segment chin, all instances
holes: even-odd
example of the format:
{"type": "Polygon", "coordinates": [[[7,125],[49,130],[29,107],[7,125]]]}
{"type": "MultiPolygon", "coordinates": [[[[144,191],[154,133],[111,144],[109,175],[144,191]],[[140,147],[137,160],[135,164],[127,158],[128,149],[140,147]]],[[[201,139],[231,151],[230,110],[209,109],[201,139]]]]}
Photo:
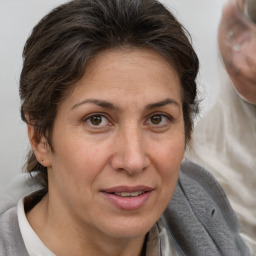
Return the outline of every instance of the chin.
{"type": "Polygon", "coordinates": [[[125,239],[129,239],[139,237],[144,237],[147,233],[154,225],[158,219],[150,220],[146,218],[141,217],[137,219],[131,218],[132,219],[121,220],[114,223],[114,224],[105,228],[109,230],[107,233],[108,233],[111,237],[121,239],[121,238],[125,239]]]}
{"type": "Polygon", "coordinates": [[[256,105],[256,98],[255,95],[254,97],[255,93],[250,93],[252,94],[246,93],[240,93],[234,85],[234,89],[237,94],[241,99],[250,104],[256,105]]]}

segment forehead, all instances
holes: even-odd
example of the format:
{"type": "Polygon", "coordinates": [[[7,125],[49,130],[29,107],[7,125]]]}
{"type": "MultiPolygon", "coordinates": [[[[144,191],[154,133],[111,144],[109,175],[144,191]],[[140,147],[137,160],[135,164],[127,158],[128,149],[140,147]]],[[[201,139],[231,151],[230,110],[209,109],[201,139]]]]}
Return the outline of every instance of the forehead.
{"type": "Polygon", "coordinates": [[[122,69],[127,71],[123,73],[129,75],[128,71],[132,71],[134,65],[142,69],[153,71],[152,75],[160,70],[164,73],[165,72],[169,72],[173,73],[178,74],[173,66],[168,62],[166,58],[161,55],[156,51],[152,49],[146,48],[134,48],[126,46],[117,48],[109,49],[101,52],[91,59],[88,64],[86,68],[85,76],[91,74],[95,72],[114,69],[117,70],[119,69],[121,71],[122,69]]]}
{"type": "Polygon", "coordinates": [[[144,95],[146,100],[148,96],[151,100],[153,95],[157,101],[168,97],[163,95],[167,94],[177,100],[181,101],[181,89],[179,77],[176,71],[166,60],[166,59],[155,51],[148,49],[117,48],[119,49],[106,50],[102,52],[95,57],[91,59],[86,68],[84,75],[79,81],[74,84],[74,90],[71,99],[79,100],[78,98],[92,97],[104,98],[104,100],[115,100],[119,97],[123,98],[124,101],[130,99],[139,99],[139,96],[144,95]]]}

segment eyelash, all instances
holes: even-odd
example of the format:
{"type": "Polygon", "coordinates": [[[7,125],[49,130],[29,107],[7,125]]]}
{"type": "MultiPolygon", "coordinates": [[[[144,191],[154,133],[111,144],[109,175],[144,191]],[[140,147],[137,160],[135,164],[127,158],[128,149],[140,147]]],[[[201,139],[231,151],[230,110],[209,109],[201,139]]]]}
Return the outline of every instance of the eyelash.
{"type": "Polygon", "coordinates": [[[88,116],[86,116],[83,120],[83,121],[88,123],[88,125],[90,125],[92,127],[97,128],[95,127],[99,128],[102,128],[102,126],[106,127],[107,126],[111,126],[111,122],[110,122],[108,117],[105,116],[107,115],[100,113],[96,113],[92,114],[88,116]],[[102,118],[103,119],[107,120],[108,124],[106,125],[96,125],[92,124],[91,119],[94,117],[99,117],[101,118],[101,122],[100,123],[102,122],[102,118]]]}
{"type": "Polygon", "coordinates": [[[161,128],[167,126],[167,122],[169,123],[173,121],[173,118],[169,115],[161,113],[154,113],[150,115],[147,119],[146,123],[149,122],[151,122],[151,124],[148,124],[155,128],[161,128]],[[161,122],[162,122],[164,118],[165,120],[164,124],[156,124],[152,123],[152,120],[150,120],[154,117],[158,117],[157,116],[161,117],[161,122]]]}

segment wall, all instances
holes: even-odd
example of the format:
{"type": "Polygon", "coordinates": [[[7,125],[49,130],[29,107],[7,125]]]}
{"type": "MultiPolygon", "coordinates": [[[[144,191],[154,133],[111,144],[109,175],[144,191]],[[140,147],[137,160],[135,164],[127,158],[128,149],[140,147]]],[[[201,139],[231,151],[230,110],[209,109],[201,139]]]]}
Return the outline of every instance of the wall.
{"type": "MultiPolygon", "coordinates": [[[[62,0],[0,0],[0,34],[1,38],[0,43],[0,145],[0,189],[11,179],[16,175],[21,172],[25,161],[26,152],[28,148],[28,143],[26,135],[26,128],[20,118],[19,110],[20,104],[18,93],[19,81],[19,76],[22,64],[22,50],[25,42],[33,27],[40,19],[44,15],[55,6],[66,1],[62,0]]],[[[217,96],[219,87],[218,58],[216,39],[217,28],[224,0],[162,0],[166,5],[172,9],[174,13],[190,32],[193,39],[193,43],[201,61],[201,67],[198,82],[201,94],[204,98],[202,105],[202,114],[211,107],[217,96]]]]}

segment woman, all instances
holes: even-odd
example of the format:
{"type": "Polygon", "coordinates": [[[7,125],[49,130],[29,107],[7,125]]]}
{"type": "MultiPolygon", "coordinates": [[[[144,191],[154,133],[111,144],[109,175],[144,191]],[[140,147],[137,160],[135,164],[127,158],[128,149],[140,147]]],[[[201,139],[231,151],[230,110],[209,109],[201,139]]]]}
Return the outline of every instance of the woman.
{"type": "Polygon", "coordinates": [[[34,29],[24,48],[24,64],[20,80],[21,114],[28,127],[28,135],[32,149],[27,162],[27,170],[34,177],[29,183],[18,181],[25,188],[19,193],[12,192],[8,199],[3,195],[0,221],[1,225],[0,246],[2,255],[148,255],[250,255],[239,234],[238,224],[223,192],[213,178],[199,167],[187,161],[181,166],[186,144],[190,138],[193,114],[197,112],[196,87],[195,81],[198,70],[198,59],[182,27],[168,10],[155,0],[85,0],[69,2],[52,11],[34,29]]]}

